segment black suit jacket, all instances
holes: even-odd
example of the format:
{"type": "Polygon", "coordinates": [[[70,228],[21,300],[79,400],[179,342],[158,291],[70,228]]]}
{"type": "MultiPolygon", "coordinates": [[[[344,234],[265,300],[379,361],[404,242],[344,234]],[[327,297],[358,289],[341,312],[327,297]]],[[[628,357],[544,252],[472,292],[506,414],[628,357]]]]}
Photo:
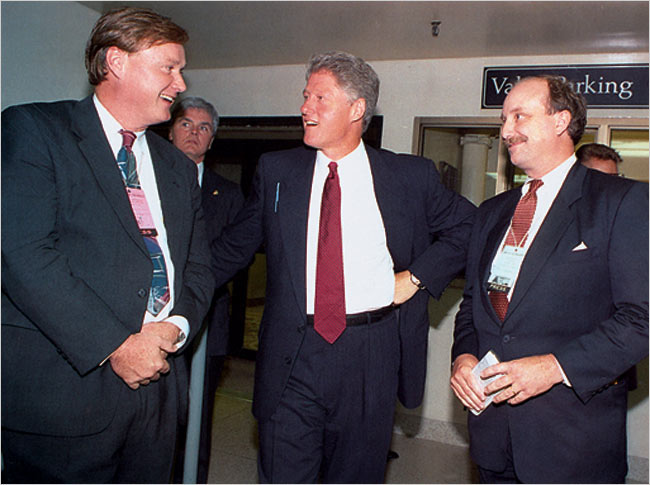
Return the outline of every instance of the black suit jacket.
{"type": "Polygon", "coordinates": [[[490,405],[479,417],[469,416],[470,445],[472,457],[478,465],[493,470],[502,470],[504,452],[510,432],[515,468],[523,482],[607,482],[626,474],[626,383],[623,379],[612,385],[617,377],[648,354],[648,185],[590,171],[577,163],[569,173],[526,256],[503,325],[497,318],[487,296],[486,285],[492,261],[520,198],[520,189],[509,191],[485,202],[479,208],[469,250],[465,293],[456,321],[452,358],[467,352],[480,358],[492,348],[502,361],[553,352],[573,386],[557,385],[547,392],[518,405],[490,405]],[[576,250],[583,242],[586,249],[576,250]]]}
{"type": "MultiPolygon", "coordinates": [[[[106,428],[113,418],[121,392],[132,392],[107,364],[99,366],[129,335],[140,331],[151,281],[152,263],[137,226],[115,158],[105,136],[91,97],[79,101],[41,103],[8,108],[2,115],[2,426],[35,433],[69,436],[96,433],[106,428]]],[[[175,304],[171,313],[188,318],[192,336],[198,330],[212,296],[213,286],[195,168],[182,153],[151,132],[146,134],[152,158],[170,250],[175,269],[175,304]]],[[[171,359],[172,372],[160,379],[176,382],[182,409],[186,401],[186,376],[174,355],[171,359]]]]}
{"type": "MultiPolygon", "coordinates": [[[[266,154],[261,157],[250,195],[234,223],[224,231],[224,236],[213,244],[213,255],[216,261],[217,281],[224,281],[249,260],[260,244],[265,243],[267,259],[267,277],[266,302],[259,335],[253,411],[258,418],[267,419],[275,410],[303,340],[306,323],[306,285],[305,278],[307,217],[316,153],[315,149],[302,148],[266,154]]],[[[387,244],[393,260],[395,273],[409,268],[426,285],[428,292],[419,292],[400,308],[401,362],[399,396],[405,406],[414,407],[421,403],[424,387],[429,321],[427,309],[428,293],[438,298],[451,280],[464,269],[466,256],[466,246],[475,209],[473,205],[460,196],[444,188],[432,161],[409,155],[400,155],[367,147],[376,197],[386,232],[387,244]]]]}
{"type": "MultiPolygon", "coordinates": [[[[235,183],[228,180],[211,170],[205,166],[202,183],[202,203],[209,243],[217,239],[227,224],[231,223],[243,205],[244,199],[239,186],[235,183]]],[[[206,318],[208,323],[207,354],[213,356],[219,356],[228,354],[229,321],[228,316],[229,293],[227,285],[223,285],[216,289],[212,304],[206,318]]]]}

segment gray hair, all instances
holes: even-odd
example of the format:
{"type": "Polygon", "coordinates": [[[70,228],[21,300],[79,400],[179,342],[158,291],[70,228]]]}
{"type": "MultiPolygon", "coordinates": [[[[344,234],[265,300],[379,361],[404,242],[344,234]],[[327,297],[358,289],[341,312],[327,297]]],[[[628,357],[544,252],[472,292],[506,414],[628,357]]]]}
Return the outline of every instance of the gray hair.
{"type": "Polygon", "coordinates": [[[365,99],[366,105],[363,121],[363,133],[366,130],[375,112],[379,93],[379,79],[372,67],[360,58],[344,52],[333,51],[322,54],[313,55],[309,61],[305,78],[307,82],[312,74],[322,70],[326,70],[333,74],[351,102],[361,98],[365,99]]]}
{"type": "Polygon", "coordinates": [[[216,133],[219,122],[219,116],[217,111],[212,104],[208,102],[204,99],[199,97],[190,96],[184,98],[175,105],[172,111],[171,124],[173,125],[177,119],[184,115],[188,109],[193,108],[205,111],[209,114],[212,119],[213,136],[216,133]]]}

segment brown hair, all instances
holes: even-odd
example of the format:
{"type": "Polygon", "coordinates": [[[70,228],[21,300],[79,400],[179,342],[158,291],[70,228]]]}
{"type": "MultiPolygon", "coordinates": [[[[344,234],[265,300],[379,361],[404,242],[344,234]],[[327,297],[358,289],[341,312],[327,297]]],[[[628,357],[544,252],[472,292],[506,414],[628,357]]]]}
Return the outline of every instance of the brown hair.
{"type": "Polygon", "coordinates": [[[583,162],[591,158],[595,158],[603,160],[610,160],[618,164],[622,163],[623,160],[616,150],[606,145],[596,143],[584,144],[577,150],[576,155],[579,162],[583,162]]]}
{"type": "Polygon", "coordinates": [[[107,73],[105,63],[107,50],[113,46],[130,53],[146,49],[154,45],[169,43],[184,44],[189,40],[189,36],[184,29],[172,22],[170,18],[162,16],[151,10],[142,8],[126,7],[112,10],[103,15],[96,23],[87,42],[85,53],[85,64],[90,85],[98,85],[104,80],[107,73]]]}

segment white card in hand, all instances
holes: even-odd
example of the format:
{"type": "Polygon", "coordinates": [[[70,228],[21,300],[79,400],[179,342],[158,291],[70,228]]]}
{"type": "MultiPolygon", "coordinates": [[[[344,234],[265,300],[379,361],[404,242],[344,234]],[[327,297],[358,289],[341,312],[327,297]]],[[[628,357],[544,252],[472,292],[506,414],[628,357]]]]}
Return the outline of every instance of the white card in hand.
{"type": "MultiPolygon", "coordinates": [[[[472,370],[472,373],[482,390],[484,390],[486,386],[501,376],[502,374],[497,375],[483,380],[480,375],[483,370],[500,362],[492,350],[490,350],[485,355],[472,370]]],[[[480,411],[475,411],[474,409],[470,409],[473,414],[477,416],[492,402],[493,398],[497,393],[486,396],[483,409],[480,411]]]]}

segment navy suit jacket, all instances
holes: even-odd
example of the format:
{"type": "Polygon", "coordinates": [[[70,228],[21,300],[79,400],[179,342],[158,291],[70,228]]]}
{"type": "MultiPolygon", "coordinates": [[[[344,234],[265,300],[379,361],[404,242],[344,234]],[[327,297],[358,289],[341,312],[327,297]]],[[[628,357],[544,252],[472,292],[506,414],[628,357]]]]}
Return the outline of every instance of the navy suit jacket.
{"type": "Polygon", "coordinates": [[[486,290],[486,283],[493,258],[508,227],[521,193],[519,189],[508,191],[483,203],[478,210],[469,250],[466,289],[456,321],[452,358],[467,352],[480,358],[491,348],[502,361],[553,352],[573,386],[556,385],[547,392],[518,405],[490,405],[479,417],[469,416],[470,446],[472,457],[479,466],[497,471],[505,467],[504,454],[510,434],[516,472],[522,482],[610,482],[626,474],[626,442],[627,384],[616,378],[648,354],[648,185],[586,169],[577,162],[568,175],[525,257],[504,322],[500,322],[491,305],[486,290]],[[583,242],[587,249],[575,250],[583,242]]]}
{"type": "MultiPolygon", "coordinates": [[[[225,227],[232,222],[244,203],[244,199],[239,186],[235,183],[226,179],[205,166],[202,183],[202,205],[205,218],[207,234],[209,243],[217,239],[225,227]]],[[[207,316],[208,325],[207,354],[213,356],[220,356],[228,354],[229,320],[228,314],[229,294],[227,286],[225,284],[215,290],[213,301],[207,316]]]]}
{"type": "MultiPolygon", "coordinates": [[[[65,436],[91,434],[104,430],[114,417],[117,403],[123,392],[132,392],[112,370],[110,364],[98,365],[130,336],[140,330],[151,283],[152,263],[136,223],[121,176],[90,96],[84,100],[32,104],[9,108],[2,113],[2,426],[22,431],[65,436]]],[[[168,244],[175,269],[175,304],[170,314],[186,316],[193,336],[204,318],[214,289],[195,167],[182,153],[150,131],[147,135],[168,239],[168,244]]],[[[178,390],[182,416],[187,392],[183,360],[170,355],[171,373],[161,378],[178,390]]]]}
{"type": "MultiPolygon", "coordinates": [[[[259,333],[253,412],[261,420],[273,415],[304,337],[306,322],[306,229],[316,150],[301,147],[296,149],[265,154],[261,157],[250,195],[235,221],[213,247],[218,282],[227,280],[235,271],[248,262],[256,249],[265,242],[267,261],[267,282],[265,307],[259,333]]],[[[378,151],[366,146],[373,178],[375,194],[385,227],[388,248],[393,259],[395,272],[410,269],[426,286],[429,293],[421,291],[400,308],[401,367],[400,371],[399,398],[405,406],[414,407],[421,403],[424,387],[429,321],[427,309],[428,293],[438,298],[452,279],[464,270],[466,258],[466,248],[475,210],[471,203],[442,186],[433,161],[409,155],[399,155],[383,150],[378,151]]]]}

